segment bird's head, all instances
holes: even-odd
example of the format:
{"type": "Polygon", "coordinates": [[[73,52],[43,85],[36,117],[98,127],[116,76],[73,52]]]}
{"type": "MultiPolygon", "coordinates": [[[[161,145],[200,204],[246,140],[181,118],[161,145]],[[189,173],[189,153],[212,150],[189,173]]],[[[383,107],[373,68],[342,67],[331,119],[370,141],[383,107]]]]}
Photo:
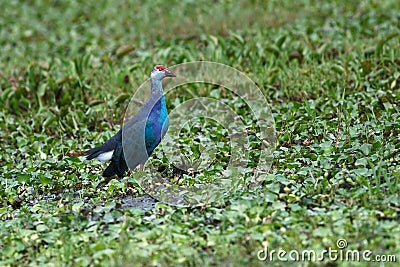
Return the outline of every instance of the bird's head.
{"type": "Polygon", "coordinates": [[[175,73],[165,67],[161,65],[156,65],[152,71],[150,77],[151,79],[158,80],[160,81],[166,77],[176,77],[175,73]]]}

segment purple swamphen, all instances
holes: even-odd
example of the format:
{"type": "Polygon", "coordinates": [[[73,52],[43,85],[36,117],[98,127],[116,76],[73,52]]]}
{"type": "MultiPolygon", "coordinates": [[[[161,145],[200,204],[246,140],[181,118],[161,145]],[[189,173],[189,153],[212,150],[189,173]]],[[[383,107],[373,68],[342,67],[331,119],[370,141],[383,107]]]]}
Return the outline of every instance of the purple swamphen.
{"type": "Polygon", "coordinates": [[[125,130],[121,129],[112,137],[102,145],[89,150],[85,152],[87,160],[96,159],[104,162],[111,161],[103,173],[103,177],[110,177],[116,175],[121,179],[129,167],[133,169],[140,164],[140,170],[143,170],[143,165],[164,136],[168,129],[168,114],[162,84],[162,80],[167,77],[177,77],[172,71],[161,65],[156,65],[152,71],[150,76],[151,92],[151,96],[137,113],[125,123],[124,127],[127,126],[125,130]],[[123,146],[123,134],[125,143],[123,146]],[[125,158],[126,154],[128,158],[125,158]]]}

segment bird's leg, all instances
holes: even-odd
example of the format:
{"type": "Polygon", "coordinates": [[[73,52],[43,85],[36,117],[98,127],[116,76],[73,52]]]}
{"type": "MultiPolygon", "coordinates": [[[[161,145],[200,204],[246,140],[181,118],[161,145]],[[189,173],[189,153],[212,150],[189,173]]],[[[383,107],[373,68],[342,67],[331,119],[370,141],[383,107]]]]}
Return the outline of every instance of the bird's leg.
{"type": "Polygon", "coordinates": [[[140,164],[140,170],[141,172],[144,171],[144,165],[140,164]]]}

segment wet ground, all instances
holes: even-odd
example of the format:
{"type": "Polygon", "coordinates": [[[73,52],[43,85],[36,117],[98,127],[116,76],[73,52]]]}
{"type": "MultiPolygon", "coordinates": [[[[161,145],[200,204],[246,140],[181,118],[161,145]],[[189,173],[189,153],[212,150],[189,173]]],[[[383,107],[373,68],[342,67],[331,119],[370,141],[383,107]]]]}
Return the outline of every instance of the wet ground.
{"type": "Polygon", "coordinates": [[[153,209],[158,201],[148,195],[144,195],[146,196],[134,197],[130,196],[126,196],[126,197],[121,199],[121,207],[124,208],[138,208],[147,210],[149,209],[153,209]]]}

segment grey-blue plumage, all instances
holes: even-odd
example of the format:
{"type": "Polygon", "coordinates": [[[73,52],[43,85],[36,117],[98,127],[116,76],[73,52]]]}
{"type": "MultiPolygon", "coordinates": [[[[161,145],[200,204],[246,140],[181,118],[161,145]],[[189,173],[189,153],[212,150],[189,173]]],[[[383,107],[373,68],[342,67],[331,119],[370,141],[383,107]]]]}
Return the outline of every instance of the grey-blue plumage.
{"type": "Polygon", "coordinates": [[[116,175],[119,177],[123,177],[128,168],[134,169],[139,165],[143,166],[153,151],[161,141],[169,127],[168,116],[164,94],[161,81],[166,77],[175,77],[174,73],[163,66],[157,65],[150,74],[151,92],[151,96],[142,107],[137,114],[130,118],[118,132],[101,146],[86,151],[86,156],[89,160],[95,158],[104,161],[111,161],[109,165],[103,173],[103,177],[110,177],[116,175]]]}

